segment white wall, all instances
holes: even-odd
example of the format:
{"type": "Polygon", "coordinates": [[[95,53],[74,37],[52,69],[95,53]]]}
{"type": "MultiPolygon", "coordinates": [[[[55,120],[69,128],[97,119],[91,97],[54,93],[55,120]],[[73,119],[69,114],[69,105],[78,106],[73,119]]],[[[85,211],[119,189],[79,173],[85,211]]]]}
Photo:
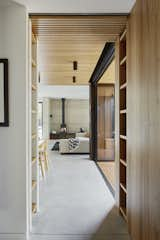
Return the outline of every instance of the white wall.
{"type": "Polygon", "coordinates": [[[63,85],[48,85],[40,84],[38,90],[39,99],[40,98],[53,98],[57,99],[61,98],[72,99],[89,99],[89,86],[85,85],[81,86],[75,85],[77,86],[69,85],[71,86],[63,85]]]}
{"type": "Polygon", "coordinates": [[[27,112],[26,108],[27,102],[26,94],[27,82],[27,59],[28,59],[26,50],[27,28],[27,17],[25,8],[12,2],[6,6],[0,6],[0,58],[8,58],[9,62],[9,123],[10,127],[0,127],[0,239],[4,239],[1,234],[8,233],[13,233],[22,234],[26,233],[26,221],[27,217],[26,212],[27,199],[26,192],[26,184],[27,186],[26,178],[27,144],[26,130],[27,124],[26,120],[27,118],[27,112]]]}
{"type": "MultiPolygon", "coordinates": [[[[84,128],[85,130],[89,131],[89,100],[71,99],[66,99],[65,104],[65,121],[67,125],[67,129],[71,132],[78,132],[80,129],[80,127],[84,128]]],[[[60,125],[62,121],[62,106],[61,99],[52,99],[50,102],[50,112],[53,116],[50,120],[51,125],[50,126],[51,130],[54,130],[59,131],[60,129],[60,125]]]]}
{"type": "Polygon", "coordinates": [[[52,118],[50,118],[50,131],[54,131],[52,130],[59,131],[60,129],[60,125],[62,121],[62,115],[61,100],[59,99],[51,99],[50,102],[50,113],[52,116],[52,118]]]}
{"type": "Polygon", "coordinates": [[[68,99],[66,102],[66,123],[70,132],[77,132],[79,131],[81,127],[88,131],[89,131],[89,100],[78,100],[72,99],[74,100],[68,99]]]}

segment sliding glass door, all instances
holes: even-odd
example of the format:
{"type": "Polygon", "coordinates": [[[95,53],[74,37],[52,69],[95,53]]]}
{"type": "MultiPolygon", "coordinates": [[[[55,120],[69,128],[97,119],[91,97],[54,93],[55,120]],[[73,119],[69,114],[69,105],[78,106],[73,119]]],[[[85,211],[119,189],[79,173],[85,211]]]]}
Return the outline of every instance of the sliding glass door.
{"type": "Polygon", "coordinates": [[[115,116],[114,118],[115,113],[115,109],[114,88],[114,84],[98,84],[97,97],[97,136],[98,134],[97,142],[98,148],[97,155],[97,160],[100,161],[110,160],[110,161],[114,160],[114,144],[115,138],[114,140],[115,130],[115,126],[114,122],[115,116]]]}

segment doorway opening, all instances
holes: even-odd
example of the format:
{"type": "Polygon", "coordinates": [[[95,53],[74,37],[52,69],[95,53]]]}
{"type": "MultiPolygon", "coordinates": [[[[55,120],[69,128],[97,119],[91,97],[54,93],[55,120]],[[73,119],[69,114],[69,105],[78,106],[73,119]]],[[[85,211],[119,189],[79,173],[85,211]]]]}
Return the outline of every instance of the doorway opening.
{"type": "Polygon", "coordinates": [[[93,123],[89,130],[89,118],[93,109],[89,109],[89,99],[84,99],[80,96],[84,94],[84,89],[87,89],[87,97],[89,98],[89,81],[103,49],[107,42],[115,42],[125,26],[126,20],[126,16],[31,16],[30,23],[30,61],[31,65],[30,78],[32,89],[30,107],[31,105],[31,144],[30,155],[32,160],[29,164],[30,170],[30,206],[30,231],[36,234],[48,234],[93,235],[98,232],[102,221],[106,215],[108,221],[108,213],[119,219],[118,211],[114,211],[115,201],[109,190],[106,186],[98,170],[94,161],[98,160],[97,164],[101,170],[100,161],[105,161],[109,162],[114,160],[114,83],[104,82],[107,80],[99,79],[97,101],[99,105],[99,110],[103,105],[104,120],[102,114],[98,116],[99,127],[102,127],[101,121],[106,122],[104,129],[99,131],[101,135],[98,140],[97,159],[91,158],[89,161],[89,154],[93,156],[93,149],[90,144],[93,140],[91,130],[93,123]],[[83,212],[88,212],[86,220],[76,216],[83,212]],[[68,222],[72,220],[73,229],[68,222]],[[93,210],[92,200],[96,206],[93,210]],[[112,31],[114,25],[115,28],[114,34],[112,31]],[[75,96],[73,101],[72,93],[75,96]],[[99,217],[96,216],[99,211],[99,217]]]}

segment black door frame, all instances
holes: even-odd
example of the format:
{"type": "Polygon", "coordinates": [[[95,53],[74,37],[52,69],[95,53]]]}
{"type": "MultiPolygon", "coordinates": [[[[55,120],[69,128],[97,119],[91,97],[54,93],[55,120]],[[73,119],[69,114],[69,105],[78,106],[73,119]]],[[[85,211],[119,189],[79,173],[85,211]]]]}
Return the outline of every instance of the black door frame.
{"type": "Polygon", "coordinates": [[[97,89],[98,83],[100,79],[105,72],[108,67],[114,58],[115,56],[115,43],[111,42],[110,43],[106,43],[102,52],[95,68],[93,72],[89,82],[90,86],[90,159],[96,161],[97,161],[97,137],[97,129],[98,131],[97,124],[97,89]]]}

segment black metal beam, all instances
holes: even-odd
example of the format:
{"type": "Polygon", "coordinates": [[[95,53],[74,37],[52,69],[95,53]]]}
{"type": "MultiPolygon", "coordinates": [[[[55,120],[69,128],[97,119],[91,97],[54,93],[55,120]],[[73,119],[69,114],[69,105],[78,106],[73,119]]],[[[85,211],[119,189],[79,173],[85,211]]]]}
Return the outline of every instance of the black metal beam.
{"type": "Polygon", "coordinates": [[[96,161],[97,159],[97,86],[92,84],[90,84],[90,159],[96,161]]]}
{"type": "Polygon", "coordinates": [[[115,55],[115,44],[113,43],[106,43],[104,48],[102,52],[95,68],[89,81],[90,83],[94,84],[98,83],[98,82],[108,67],[111,63],[115,55]]]}
{"type": "Polygon", "coordinates": [[[32,12],[34,13],[29,13],[30,18],[31,17],[38,16],[42,17],[45,16],[43,17],[48,16],[128,16],[131,14],[129,13],[124,12],[122,13],[77,13],[79,12],[75,13],[36,13],[32,12]]]}
{"type": "Polygon", "coordinates": [[[111,63],[115,55],[115,44],[113,43],[106,43],[101,55],[93,72],[89,82],[90,82],[90,107],[91,111],[90,114],[91,118],[90,127],[91,136],[90,143],[90,158],[95,161],[97,161],[97,140],[98,136],[97,131],[97,88],[98,82],[108,67],[111,63]]]}
{"type": "Polygon", "coordinates": [[[63,98],[61,99],[62,103],[62,119],[61,128],[65,128],[66,127],[65,118],[65,98],[63,98]]]}

